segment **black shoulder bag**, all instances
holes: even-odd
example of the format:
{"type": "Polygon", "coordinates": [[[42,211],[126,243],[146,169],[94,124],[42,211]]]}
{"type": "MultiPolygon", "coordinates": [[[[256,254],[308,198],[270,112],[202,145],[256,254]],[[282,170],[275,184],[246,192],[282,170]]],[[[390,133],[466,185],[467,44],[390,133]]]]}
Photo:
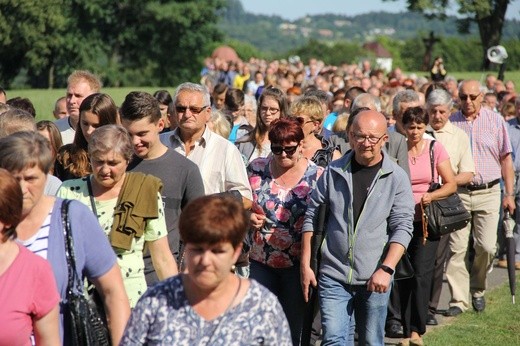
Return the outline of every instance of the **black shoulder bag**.
{"type": "Polygon", "coordinates": [[[65,243],[65,249],[68,271],[68,281],[66,295],[66,302],[64,309],[65,337],[68,337],[69,344],[75,346],[106,346],[110,345],[110,339],[108,330],[99,314],[92,306],[83,293],[83,284],[81,279],[77,274],[74,250],[74,246],[68,212],[68,208],[71,200],[64,200],[62,205],[61,212],[65,243]]]}
{"type": "MultiPolygon", "coordinates": [[[[437,239],[446,234],[448,234],[464,228],[470,220],[471,216],[464,206],[457,192],[456,192],[451,195],[443,199],[432,201],[428,206],[424,207],[424,217],[428,227],[428,238],[433,239],[437,239]]],[[[434,141],[431,141],[430,146],[430,158],[432,178],[428,192],[434,191],[442,186],[438,183],[435,183],[434,174],[434,141]]]]}

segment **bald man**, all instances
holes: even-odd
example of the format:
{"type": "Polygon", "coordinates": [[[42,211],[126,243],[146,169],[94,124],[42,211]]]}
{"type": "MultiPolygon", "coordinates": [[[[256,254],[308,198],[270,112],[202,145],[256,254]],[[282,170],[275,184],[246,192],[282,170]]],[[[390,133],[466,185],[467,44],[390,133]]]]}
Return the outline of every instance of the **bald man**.
{"type": "Polygon", "coordinates": [[[385,117],[377,111],[366,110],[356,116],[348,134],[352,150],[340,159],[332,162],[319,180],[311,198],[304,222],[302,240],[301,274],[304,297],[308,297],[309,286],[319,284],[318,290],[322,319],[324,344],[354,344],[354,313],[358,326],[359,344],[384,344],[384,330],[388,299],[395,267],[411,240],[414,205],[411,187],[408,176],[382,149],[388,137],[385,117]],[[329,212],[326,220],[325,241],[321,249],[321,263],[318,281],[310,267],[311,240],[319,207],[325,203],[329,212]]]}

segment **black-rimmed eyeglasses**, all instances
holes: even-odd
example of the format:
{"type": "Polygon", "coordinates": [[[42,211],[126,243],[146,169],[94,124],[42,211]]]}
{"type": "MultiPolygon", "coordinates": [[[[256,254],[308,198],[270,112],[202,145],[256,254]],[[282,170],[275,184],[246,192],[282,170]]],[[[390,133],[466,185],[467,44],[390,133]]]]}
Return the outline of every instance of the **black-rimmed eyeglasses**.
{"type": "Polygon", "coordinates": [[[376,144],[387,134],[383,134],[383,135],[379,137],[369,136],[365,136],[352,133],[351,133],[353,138],[355,142],[360,143],[360,144],[365,142],[366,139],[370,144],[376,144]]]}

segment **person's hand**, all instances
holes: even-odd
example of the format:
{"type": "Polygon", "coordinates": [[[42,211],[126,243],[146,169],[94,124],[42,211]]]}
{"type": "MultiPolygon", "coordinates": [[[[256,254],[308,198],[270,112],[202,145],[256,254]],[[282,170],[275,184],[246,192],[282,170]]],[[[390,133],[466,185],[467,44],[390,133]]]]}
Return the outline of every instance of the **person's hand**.
{"type": "Polygon", "coordinates": [[[253,212],[252,211],[250,218],[250,223],[253,228],[258,230],[262,228],[266,221],[266,215],[253,212]]]}
{"type": "Polygon", "coordinates": [[[505,211],[507,209],[509,212],[512,216],[516,207],[515,202],[515,196],[505,195],[502,202],[502,207],[505,211]]]}
{"type": "Polygon", "coordinates": [[[387,292],[390,287],[391,275],[381,269],[379,269],[374,272],[370,278],[367,283],[367,290],[373,292],[379,293],[383,293],[387,292]]]}
{"type": "Polygon", "coordinates": [[[314,273],[312,269],[308,265],[306,266],[301,266],[300,268],[301,280],[301,284],[304,298],[305,302],[309,302],[309,290],[310,286],[315,287],[317,286],[317,281],[314,273]]]}
{"type": "Polygon", "coordinates": [[[425,206],[429,205],[432,201],[432,199],[431,194],[427,192],[422,196],[421,201],[422,205],[425,206]]]}

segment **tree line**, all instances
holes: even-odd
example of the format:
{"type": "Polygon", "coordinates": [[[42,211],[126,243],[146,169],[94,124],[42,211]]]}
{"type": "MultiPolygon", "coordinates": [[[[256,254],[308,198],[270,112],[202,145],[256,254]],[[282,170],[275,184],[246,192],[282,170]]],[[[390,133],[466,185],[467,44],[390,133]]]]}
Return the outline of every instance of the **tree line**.
{"type": "MultiPolygon", "coordinates": [[[[509,51],[508,69],[520,69],[520,44],[518,40],[519,21],[502,22],[505,40],[483,41],[476,23],[464,22],[470,36],[462,36],[454,33],[456,25],[454,19],[426,21],[422,15],[428,8],[414,6],[415,1],[409,1],[411,11],[419,12],[396,20],[393,14],[376,13],[349,18],[336,15],[321,15],[295,21],[295,25],[327,29],[333,31],[332,37],[316,37],[316,29],[306,37],[292,32],[280,32],[280,24],[287,22],[280,17],[256,15],[245,12],[239,0],[151,0],[147,1],[125,0],[0,0],[0,86],[7,88],[12,87],[52,88],[65,86],[68,75],[75,69],[88,69],[100,75],[105,86],[161,86],[174,85],[187,80],[197,81],[205,57],[210,55],[214,48],[225,43],[235,48],[242,59],[247,60],[252,56],[270,59],[286,58],[291,55],[298,55],[305,61],[311,57],[319,58],[329,64],[336,65],[374,56],[362,49],[362,43],[369,39],[378,41],[393,54],[394,64],[406,70],[421,70],[425,48],[422,41],[429,31],[434,31],[440,40],[433,48],[432,54],[443,56],[449,69],[453,71],[474,71],[482,69],[482,53],[490,43],[499,42],[509,51]],[[397,27],[396,35],[379,35],[373,30],[379,22],[380,27],[397,27]],[[418,30],[417,23],[422,23],[424,29],[418,30]]],[[[479,3],[495,3],[495,1],[479,0],[479,3]]],[[[436,17],[443,17],[439,11],[436,17]]],[[[467,7],[460,8],[469,11],[467,7]]]]}

